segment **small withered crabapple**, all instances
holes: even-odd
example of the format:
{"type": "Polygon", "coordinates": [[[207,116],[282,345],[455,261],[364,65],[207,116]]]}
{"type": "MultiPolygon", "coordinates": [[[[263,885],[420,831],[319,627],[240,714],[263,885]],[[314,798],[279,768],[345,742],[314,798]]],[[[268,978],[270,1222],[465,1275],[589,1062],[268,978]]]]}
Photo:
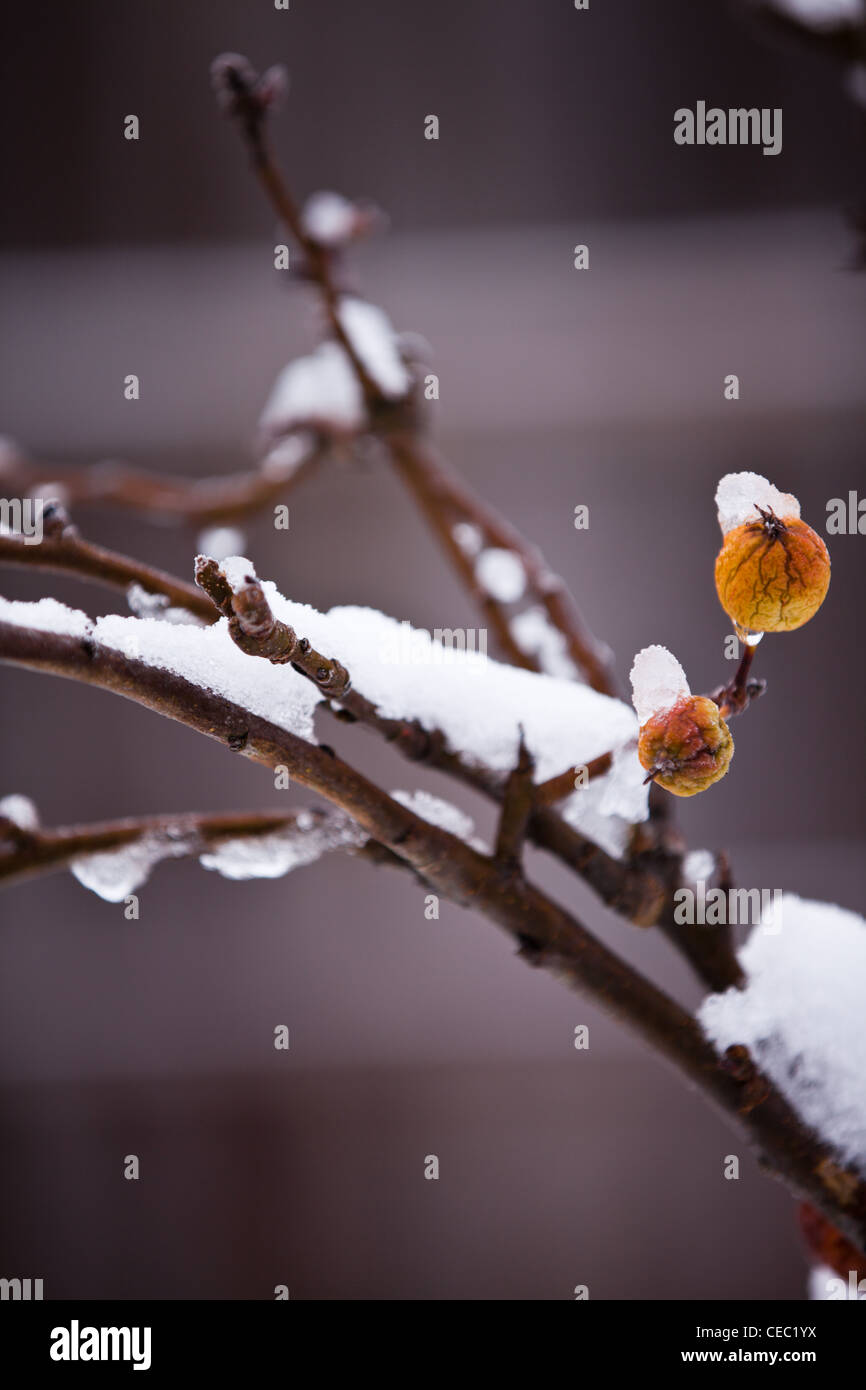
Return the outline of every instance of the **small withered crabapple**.
{"type": "Polygon", "coordinates": [[[734,750],[733,739],[717,704],[709,696],[692,696],[682,666],[665,647],[652,646],[637,654],[631,674],[635,706],[640,724],[638,759],[648,775],[646,781],[652,780],[676,796],[685,797],[704,791],[727,774],[734,750]]]}
{"type": "Polygon", "coordinates": [[[745,473],[728,475],[721,480],[716,495],[724,541],[715,563],[715,584],[721,605],[743,635],[797,630],[813,617],[825,599],[830,584],[830,557],[823,539],[800,518],[800,508],[796,498],[781,493],[758,474],[745,473]]]}
{"type": "Polygon", "coordinates": [[[717,705],[707,696],[687,696],[671,708],[657,712],[641,728],[638,745],[638,756],[649,777],[674,795],[688,797],[703,791],[725,776],[733,755],[733,739],[717,705]]]}

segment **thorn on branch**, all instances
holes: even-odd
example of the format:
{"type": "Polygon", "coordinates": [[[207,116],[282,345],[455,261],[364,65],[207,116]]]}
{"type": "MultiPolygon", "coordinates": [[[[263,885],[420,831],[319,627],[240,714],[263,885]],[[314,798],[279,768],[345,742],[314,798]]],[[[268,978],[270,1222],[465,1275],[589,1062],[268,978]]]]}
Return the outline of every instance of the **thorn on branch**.
{"type": "Polygon", "coordinates": [[[517,956],[533,968],[539,968],[543,966],[545,961],[545,947],[535,939],[525,934],[517,934],[518,947],[517,956]]]}
{"type": "Polygon", "coordinates": [[[503,804],[498,827],[494,858],[499,865],[509,871],[514,871],[519,867],[523,843],[534,805],[534,760],[525,742],[524,731],[521,725],[517,761],[505,784],[503,804]]]}

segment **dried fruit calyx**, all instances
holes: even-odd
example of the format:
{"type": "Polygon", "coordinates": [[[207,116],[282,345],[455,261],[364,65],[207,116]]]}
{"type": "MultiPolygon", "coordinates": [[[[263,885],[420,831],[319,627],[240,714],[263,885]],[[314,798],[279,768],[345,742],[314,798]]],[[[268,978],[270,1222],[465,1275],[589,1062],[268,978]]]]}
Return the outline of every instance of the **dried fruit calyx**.
{"type": "Polygon", "coordinates": [[[684,797],[699,793],[718,781],[726,774],[733,755],[734,745],[731,734],[716,704],[706,696],[684,695],[676,704],[653,714],[641,728],[638,745],[638,753],[641,764],[658,784],[675,795],[684,797]]]}

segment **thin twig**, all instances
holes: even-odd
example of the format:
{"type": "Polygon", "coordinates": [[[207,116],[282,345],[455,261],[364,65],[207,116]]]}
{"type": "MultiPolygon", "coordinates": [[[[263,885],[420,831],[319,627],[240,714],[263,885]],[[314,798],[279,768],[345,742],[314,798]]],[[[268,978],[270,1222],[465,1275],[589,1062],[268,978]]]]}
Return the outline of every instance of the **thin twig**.
{"type": "Polygon", "coordinates": [[[114,851],[155,836],[173,840],[178,848],[176,857],[195,856],[233,840],[253,840],[282,831],[295,830],[300,834],[327,826],[329,819],[337,816],[344,821],[342,814],[315,809],[286,813],[263,812],[193,813],[140,817],[50,829],[26,830],[0,817],[0,880],[8,882],[62,869],[78,858],[114,851]]]}
{"type": "Polygon", "coordinates": [[[148,593],[165,597],[171,605],[185,609],[209,624],[217,618],[212,606],[196,587],[143,563],[85,541],[70,523],[63,508],[50,503],[43,511],[43,539],[37,544],[17,535],[0,534],[0,565],[33,568],[71,574],[84,580],[123,590],[137,584],[148,593]]]}
{"type": "Polygon", "coordinates": [[[744,642],[742,655],[734,676],[728,684],[717,689],[711,697],[718,706],[721,716],[726,719],[744,712],[752,702],[763,694],[766,688],[766,680],[750,678],[750,673],[756,650],[755,646],[744,642]]]}
{"type": "Polygon", "coordinates": [[[2,485],[6,495],[37,496],[54,483],[61,487],[66,505],[111,504],[157,520],[197,526],[243,520],[284,499],[289,489],[308,477],[332,447],[326,439],[314,437],[309,449],[290,472],[270,474],[260,469],[196,478],[150,473],[120,461],[101,462],[73,469],[54,464],[37,466],[26,461],[7,463],[2,471],[2,485]]]}

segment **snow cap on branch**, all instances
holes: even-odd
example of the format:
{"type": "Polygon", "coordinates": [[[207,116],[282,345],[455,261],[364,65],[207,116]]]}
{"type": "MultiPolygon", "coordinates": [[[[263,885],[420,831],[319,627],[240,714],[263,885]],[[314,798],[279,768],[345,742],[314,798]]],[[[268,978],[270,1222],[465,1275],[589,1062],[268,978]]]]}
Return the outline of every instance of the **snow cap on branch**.
{"type": "Polygon", "coordinates": [[[371,205],[354,203],[336,192],[320,191],[311,195],[304,205],[301,217],[304,232],[309,239],[325,249],[334,250],[367,233],[383,220],[382,215],[371,205]]]}
{"type": "Polygon", "coordinates": [[[379,389],[388,399],[397,400],[406,395],[411,385],[409,373],[401,357],[395,333],[386,314],[377,306],[353,296],[342,296],[338,302],[337,313],[342,328],[362,366],[379,389]]]}
{"type": "Polygon", "coordinates": [[[4,819],[15,825],[18,829],[28,832],[33,832],[38,830],[40,824],[38,811],[34,802],[26,796],[21,794],[10,794],[0,799],[0,820],[4,819]]]}
{"type": "Polygon", "coordinates": [[[496,547],[491,547],[481,551],[475,563],[475,576],[482,589],[499,602],[507,604],[514,603],[523,597],[526,588],[527,576],[522,560],[513,551],[496,547]]]}
{"type": "Polygon", "coordinates": [[[260,417],[260,427],[267,436],[276,437],[305,426],[336,434],[352,434],[362,429],[367,420],[361,386],[344,349],[335,342],[323,342],[310,354],[290,362],[279,374],[260,417]]]}

